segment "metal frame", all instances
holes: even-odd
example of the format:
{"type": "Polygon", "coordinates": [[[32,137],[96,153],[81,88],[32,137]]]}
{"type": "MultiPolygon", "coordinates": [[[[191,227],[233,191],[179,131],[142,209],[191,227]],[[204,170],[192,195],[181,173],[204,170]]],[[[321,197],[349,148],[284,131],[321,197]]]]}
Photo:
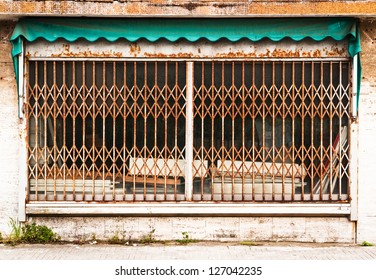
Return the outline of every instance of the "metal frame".
{"type": "Polygon", "coordinates": [[[27,163],[28,159],[27,152],[27,142],[28,137],[27,128],[27,121],[24,115],[24,95],[26,91],[24,76],[24,69],[25,65],[24,56],[24,43],[22,43],[22,50],[18,57],[19,66],[18,64],[19,71],[18,90],[18,103],[19,118],[21,119],[20,130],[20,138],[24,141],[22,141],[20,146],[19,167],[19,174],[18,201],[18,221],[22,222],[26,221],[26,203],[27,199],[28,177],[28,172],[27,163]]]}
{"type": "MultiPolygon", "coordinates": [[[[135,204],[131,202],[130,207],[136,207],[134,211],[126,207],[122,210],[108,202],[103,208],[96,206],[89,206],[89,204],[77,202],[78,207],[84,206],[83,214],[106,213],[105,209],[108,205],[108,213],[121,214],[154,214],[172,213],[191,214],[197,214],[201,213],[214,214],[233,214],[237,213],[244,214],[260,213],[271,214],[287,214],[300,213],[305,214],[318,215],[326,213],[332,215],[350,214],[350,203],[343,203],[347,198],[340,195],[336,198],[331,195],[323,200],[323,194],[315,195],[314,193],[297,195],[293,192],[291,198],[286,201],[303,201],[307,202],[314,201],[333,201],[333,204],[318,204],[314,206],[305,205],[299,208],[294,204],[280,204],[278,207],[273,204],[265,204],[265,208],[257,206],[257,204],[242,204],[242,200],[229,204],[223,201],[220,205],[227,209],[229,205],[233,206],[237,205],[234,211],[220,210],[216,207],[212,208],[214,204],[200,202],[201,207],[196,203],[191,204],[197,206],[191,206],[185,203],[180,207],[172,209],[171,206],[176,204],[164,202],[164,206],[159,207],[153,201],[156,197],[156,192],[154,192],[154,198],[148,202],[147,210],[141,210],[146,204],[142,203],[135,204]],[[272,210],[267,210],[270,206],[272,210]]],[[[187,85],[185,90],[186,108],[185,138],[186,146],[193,146],[194,139],[194,93],[194,63],[219,61],[220,62],[252,62],[298,62],[322,62],[329,61],[337,63],[348,62],[348,58],[344,57],[318,58],[303,58],[299,57],[291,58],[241,58],[237,57],[231,58],[212,59],[206,58],[202,59],[196,58],[185,58],[144,58],[140,57],[132,58],[109,58],[110,61],[119,62],[169,62],[173,63],[180,62],[186,62],[186,75],[187,85]]],[[[38,202],[30,201],[26,207],[27,214],[50,213],[81,213],[71,202],[38,202]]],[[[185,159],[186,163],[185,170],[185,194],[183,200],[197,202],[197,196],[193,192],[193,173],[198,170],[194,164],[195,158],[193,154],[189,153],[194,151],[189,148],[185,150],[185,159]]],[[[106,201],[105,187],[107,189],[107,184],[104,180],[99,189],[103,191],[101,198],[105,201],[111,202],[115,197],[115,187],[110,184],[111,194],[108,196],[113,198],[106,201]]],[[[90,61],[94,63],[107,60],[107,58],[87,57],[89,58],[75,57],[73,61],[90,61]]],[[[42,59],[47,62],[59,61],[63,62],[72,59],[66,58],[46,57],[42,59]]],[[[36,57],[28,56],[28,61],[40,61],[42,57],[36,57]]],[[[353,129],[351,129],[351,145],[351,149],[354,150],[353,137],[353,129]]],[[[353,198],[354,190],[354,184],[351,180],[351,198],[353,198]]],[[[53,199],[56,199],[56,183],[54,183],[53,199]]],[[[324,154],[328,155],[332,158],[332,152],[325,151],[324,154]]],[[[354,168],[352,163],[350,171],[353,177],[354,168]]],[[[235,172],[234,165],[228,171],[235,172]]],[[[91,188],[93,198],[94,196],[95,188],[91,188]]],[[[266,198],[264,194],[259,201],[263,201],[266,198]]],[[[135,200],[121,200],[128,203],[135,200]]],[[[354,205],[354,201],[352,199],[351,204],[352,210],[354,205]]],[[[223,193],[219,201],[224,200],[223,193]]],[[[65,195],[67,189],[64,187],[63,191],[65,195]]],[[[245,178],[243,175],[242,181],[244,185],[245,178]]],[[[255,201],[254,194],[251,201],[255,201]]],[[[223,176],[222,178],[222,191],[223,189],[223,176]]],[[[331,142],[334,141],[331,134],[331,142]]],[[[154,178],[154,186],[157,183],[154,178]]],[[[274,193],[271,199],[275,199],[274,193]]],[[[232,200],[234,197],[234,193],[232,193],[232,200]]],[[[102,151],[104,159],[104,149],[102,151]]],[[[261,168],[265,170],[265,165],[261,168]]],[[[165,182],[169,178],[164,178],[165,182]]],[[[286,199],[282,195],[282,200],[286,199]]],[[[353,215],[353,219],[357,218],[353,215]]],[[[292,183],[294,186],[294,179],[292,183]]]]}
{"type": "MultiPolygon", "coordinates": [[[[215,185],[212,172],[221,176],[220,198],[209,198],[209,200],[225,200],[224,176],[231,179],[232,200],[235,194],[234,172],[240,172],[236,158],[241,161],[242,200],[300,200],[295,194],[295,178],[300,178],[301,200],[306,200],[303,176],[310,175],[311,200],[315,200],[315,188],[319,190],[319,200],[344,200],[346,196],[341,194],[342,179],[338,181],[340,191],[336,199],[332,192],[335,181],[329,180],[329,197],[325,198],[327,183],[323,181],[318,185],[313,179],[330,171],[322,180],[327,180],[337,174],[334,178],[348,176],[348,172],[341,173],[348,156],[347,130],[342,134],[342,120],[349,127],[349,85],[344,85],[342,67],[348,67],[348,62],[336,61],[307,62],[291,61],[265,61],[236,61],[186,62],[186,82],[178,85],[180,62],[78,62],[30,61],[29,77],[27,102],[27,117],[30,121],[29,149],[30,173],[38,177],[30,177],[34,185],[35,199],[50,200],[49,193],[56,201],[58,192],[63,192],[63,200],[67,199],[67,179],[73,179],[72,193],[74,198],[81,194],[84,200],[88,189],[93,200],[109,200],[105,197],[112,194],[112,200],[116,200],[116,177],[120,174],[123,178],[122,200],[126,200],[124,166],[132,176],[128,178],[133,184],[133,201],[136,195],[136,176],[142,176],[144,200],[147,194],[148,177],[154,176],[154,199],[157,199],[157,184],[164,184],[164,195],[167,200],[167,180],[178,170],[185,170],[185,200],[192,200],[193,177],[201,177],[201,200],[205,200],[203,190],[203,178],[211,175],[211,183],[215,185]],[[180,147],[176,146],[179,114],[185,118],[185,144],[180,147]],[[168,118],[174,115],[175,146],[167,147],[169,134],[174,133],[168,126],[168,118]],[[211,123],[210,147],[204,147],[204,122],[207,127],[208,115],[211,123]],[[127,120],[130,116],[133,120],[133,147],[128,147],[129,140],[127,120]],[[202,85],[196,83],[193,69],[195,64],[202,72],[202,85]],[[194,136],[194,118],[201,118],[201,135],[194,136]],[[299,138],[295,131],[295,119],[301,122],[301,144],[294,144],[295,139],[299,142],[299,138]],[[245,198],[245,181],[252,183],[252,198],[245,198]],[[167,162],[173,150],[177,161],[183,155],[184,166],[178,166],[178,162],[167,162]],[[205,169],[205,175],[193,173],[195,160],[205,169]],[[119,120],[123,138],[122,147],[116,144],[119,132],[119,120]],[[265,184],[272,184],[271,198],[265,195],[265,184]],[[256,191],[255,184],[261,173],[262,191],[256,191]],[[311,71],[311,83],[305,84],[305,70],[311,71]],[[201,136],[201,147],[193,147],[193,140],[201,136]],[[282,197],[278,199],[274,193],[276,187],[282,188],[282,197]],[[75,184],[81,176],[83,186],[76,192],[75,184]],[[241,148],[235,148],[235,138],[239,139],[240,132],[241,148]],[[58,190],[57,183],[58,178],[63,179],[62,190],[58,190]],[[253,126],[245,135],[245,121],[253,126]],[[286,184],[292,185],[289,195],[285,195],[286,184]],[[43,198],[39,198],[38,184],[42,186],[43,198]],[[310,147],[306,147],[306,134],[311,138],[310,147]],[[295,76],[302,80],[302,85],[295,85],[295,76]],[[282,176],[282,185],[276,183],[276,176],[282,176]],[[230,156],[232,161],[225,166],[223,160],[230,156]],[[164,144],[160,143],[159,133],[164,133],[164,144]],[[112,181],[108,187],[106,182],[112,172],[112,181]],[[160,75],[165,76],[165,84],[160,84],[160,75]],[[167,82],[170,75],[175,75],[173,83],[167,82]],[[338,72],[336,78],[332,76],[335,66],[338,72]],[[250,142],[252,150],[248,150],[245,141],[250,142]],[[158,158],[164,153],[163,162],[158,163],[158,158]],[[116,161],[123,160],[122,167],[117,166],[116,161]],[[331,77],[325,78],[325,71],[329,71],[331,77]],[[53,190],[48,189],[47,184],[53,184],[53,190]],[[253,163],[245,168],[246,160],[253,163]],[[336,127],[331,120],[337,117],[336,127]],[[284,72],[292,70],[291,77],[284,72]],[[82,85],[77,84],[76,79],[82,80],[82,85]],[[60,127],[63,136],[57,136],[60,127]],[[256,197],[255,192],[262,194],[261,198],[256,197]],[[210,168],[204,166],[209,159],[210,168]],[[129,74],[133,77],[128,86],[129,74]],[[154,84],[149,84],[150,78],[154,79],[154,84]],[[246,83],[245,66],[248,70],[246,83]],[[221,161],[220,165],[214,165],[217,160],[221,161]],[[107,160],[112,160],[112,165],[107,164],[107,160]],[[205,85],[207,79],[213,83],[205,85]],[[314,162],[320,160],[320,167],[314,162]],[[108,70],[113,76],[108,78],[108,70]],[[256,146],[255,134],[259,142],[256,146]],[[201,157],[196,153],[201,149],[201,157]],[[286,159],[294,163],[288,165],[286,159]],[[160,67],[163,73],[157,74],[160,67]],[[277,126],[278,118],[282,124],[277,126]],[[331,138],[324,137],[327,132],[331,138]],[[91,178],[92,183],[84,181],[91,178]],[[121,84],[117,86],[119,76],[121,84]],[[276,163],[279,157],[282,163],[276,163]],[[289,177],[292,183],[286,183],[289,177]],[[270,125],[265,121],[270,118],[270,125]],[[225,129],[230,125],[231,131],[225,129]],[[153,161],[145,159],[154,157],[153,161]],[[222,144],[214,144],[219,140],[222,144]],[[213,69],[205,70],[206,66],[213,69]],[[144,73],[136,74],[138,70],[144,73]],[[195,157],[192,149],[196,150],[195,157]]],[[[175,177],[174,199],[176,199],[177,182],[175,177]]]]}

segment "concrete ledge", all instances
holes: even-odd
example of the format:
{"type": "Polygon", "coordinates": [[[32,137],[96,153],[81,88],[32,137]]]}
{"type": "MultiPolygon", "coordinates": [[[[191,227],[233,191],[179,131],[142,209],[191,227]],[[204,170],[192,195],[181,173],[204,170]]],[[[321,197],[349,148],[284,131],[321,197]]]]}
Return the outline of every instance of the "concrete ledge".
{"type": "Polygon", "coordinates": [[[25,16],[96,16],[192,16],[264,16],[268,17],[277,16],[328,16],[328,10],[332,16],[360,16],[375,17],[376,13],[376,3],[372,1],[319,1],[315,0],[307,1],[236,1],[232,0],[210,1],[203,0],[199,1],[184,0],[171,2],[167,0],[151,1],[153,0],[143,1],[97,1],[36,1],[21,0],[17,1],[0,1],[0,19],[10,19],[25,16]]]}
{"type": "Polygon", "coordinates": [[[219,215],[228,216],[248,216],[265,215],[296,216],[341,216],[350,215],[351,208],[349,203],[324,204],[322,203],[296,203],[292,204],[272,203],[249,204],[239,203],[180,203],[120,203],[112,204],[75,202],[77,203],[55,202],[40,202],[36,203],[30,203],[26,204],[26,215],[96,215],[100,216],[113,215],[151,215],[174,216],[215,216],[219,215]]]}

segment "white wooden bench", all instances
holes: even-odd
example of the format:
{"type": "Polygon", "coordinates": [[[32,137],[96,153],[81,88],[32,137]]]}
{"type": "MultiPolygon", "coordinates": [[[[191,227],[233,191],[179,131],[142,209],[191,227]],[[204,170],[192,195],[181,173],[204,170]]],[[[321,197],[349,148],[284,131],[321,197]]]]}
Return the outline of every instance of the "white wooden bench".
{"type": "Polygon", "coordinates": [[[65,192],[70,194],[74,192],[78,194],[82,193],[89,194],[93,193],[98,194],[102,194],[104,190],[104,194],[112,194],[115,186],[115,183],[110,180],[106,180],[96,179],[97,180],[89,179],[74,179],[49,179],[30,179],[29,184],[29,193],[34,194],[39,193],[37,194],[42,194],[46,192],[50,194],[57,193],[61,194],[65,192]]]}
{"type": "MultiPolygon", "coordinates": [[[[180,184],[181,180],[180,178],[185,176],[186,161],[182,159],[169,159],[147,158],[130,158],[129,169],[128,173],[125,179],[128,182],[142,182],[164,184],[180,184]]],[[[194,177],[207,177],[207,161],[193,160],[193,173],[194,177]]]]}
{"type": "Polygon", "coordinates": [[[301,188],[304,184],[304,178],[306,174],[304,167],[298,164],[261,162],[237,161],[223,160],[225,161],[218,161],[216,170],[214,171],[213,188],[213,194],[239,194],[250,195],[254,192],[256,194],[292,194],[292,188],[301,188]]]}

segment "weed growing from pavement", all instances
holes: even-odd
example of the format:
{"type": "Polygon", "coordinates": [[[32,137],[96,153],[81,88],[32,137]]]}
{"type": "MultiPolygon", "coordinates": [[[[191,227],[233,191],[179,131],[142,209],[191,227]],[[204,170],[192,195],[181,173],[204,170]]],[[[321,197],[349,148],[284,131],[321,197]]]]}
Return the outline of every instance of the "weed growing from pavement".
{"type": "Polygon", "coordinates": [[[113,236],[112,237],[108,239],[108,243],[113,244],[123,244],[125,242],[123,237],[122,239],[119,235],[119,232],[115,232],[113,236]]]}
{"type": "Polygon", "coordinates": [[[143,244],[148,244],[156,242],[156,240],[154,236],[155,230],[156,229],[151,229],[149,233],[145,234],[140,240],[140,243],[143,244]]]}
{"type": "Polygon", "coordinates": [[[240,245],[249,246],[253,246],[258,245],[254,242],[250,241],[242,241],[241,240],[240,245]]]}
{"type": "Polygon", "coordinates": [[[364,246],[373,246],[375,245],[366,241],[364,241],[359,245],[364,246]]]}
{"type": "Polygon", "coordinates": [[[26,224],[22,226],[22,234],[21,238],[23,242],[34,243],[49,243],[58,241],[59,239],[55,233],[51,229],[44,225],[38,225],[34,223],[30,224],[26,224]]]}
{"type": "Polygon", "coordinates": [[[29,223],[22,224],[16,219],[10,218],[9,224],[11,229],[10,235],[3,239],[3,243],[14,245],[21,243],[51,243],[59,241],[60,239],[51,229],[44,225],[37,225],[36,223],[28,224],[29,223]]]}
{"type": "Polygon", "coordinates": [[[14,244],[19,243],[22,241],[22,227],[18,220],[19,219],[16,219],[10,218],[9,224],[11,228],[11,232],[6,241],[6,243],[14,244]]]}
{"type": "Polygon", "coordinates": [[[188,232],[182,232],[182,234],[183,238],[181,239],[176,240],[176,242],[177,242],[181,244],[185,244],[197,242],[197,240],[193,239],[189,236],[188,232]]]}

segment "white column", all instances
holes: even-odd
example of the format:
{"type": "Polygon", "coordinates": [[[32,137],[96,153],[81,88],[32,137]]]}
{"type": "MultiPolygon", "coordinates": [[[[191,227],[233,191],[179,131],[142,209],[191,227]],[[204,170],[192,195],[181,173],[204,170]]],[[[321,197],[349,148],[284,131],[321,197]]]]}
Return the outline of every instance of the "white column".
{"type": "Polygon", "coordinates": [[[193,166],[193,62],[187,62],[186,67],[186,84],[187,82],[186,91],[186,146],[185,155],[186,159],[185,170],[185,197],[187,201],[191,201],[193,194],[193,170],[192,172],[193,166]]]}
{"type": "Polygon", "coordinates": [[[358,74],[358,54],[357,54],[353,57],[352,70],[352,113],[351,111],[352,117],[356,118],[357,116],[357,92],[358,82],[357,78],[358,74]]]}
{"type": "Polygon", "coordinates": [[[350,164],[349,168],[350,174],[350,193],[349,193],[351,200],[351,208],[350,221],[357,221],[358,219],[358,162],[358,142],[359,126],[357,122],[351,122],[350,127],[350,164]]]}
{"type": "Polygon", "coordinates": [[[19,173],[19,183],[18,196],[19,200],[18,211],[18,218],[20,222],[26,221],[26,189],[28,185],[27,162],[27,125],[27,121],[25,117],[23,112],[24,96],[24,49],[22,44],[22,52],[18,55],[19,60],[19,64],[18,89],[18,104],[19,116],[21,120],[20,131],[20,142],[19,173]]]}

